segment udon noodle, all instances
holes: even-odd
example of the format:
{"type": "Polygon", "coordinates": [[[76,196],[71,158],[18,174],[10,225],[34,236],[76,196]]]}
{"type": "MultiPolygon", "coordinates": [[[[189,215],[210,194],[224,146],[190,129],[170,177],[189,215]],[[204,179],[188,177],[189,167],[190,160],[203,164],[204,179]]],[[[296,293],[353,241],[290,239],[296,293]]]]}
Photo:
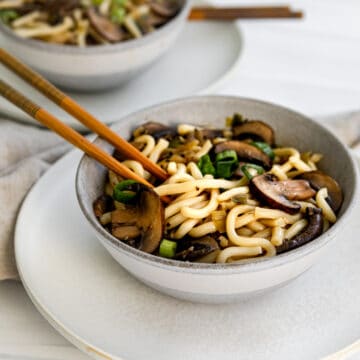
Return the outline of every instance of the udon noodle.
{"type": "MultiPolygon", "coordinates": [[[[154,190],[157,196],[170,198],[172,202],[162,205],[162,223],[161,236],[153,250],[148,252],[178,260],[217,263],[233,263],[256,257],[271,257],[277,254],[294,249],[312,240],[330,227],[337,219],[336,213],[339,209],[342,199],[341,189],[334,179],[318,170],[321,154],[308,152],[304,153],[292,146],[280,147],[275,145],[273,130],[264,122],[243,120],[239,115],[235,115],[229,127],[224,129],[212,129],[200,128],[187,124],[179,124],[176,130],[156,123],[148,123],[135,130],[131,141],[142,153],[167,171],[169,178],[160,184],[136,161],[122,158],[116,151],[115,155],[127,167],[154,184],[154,190]]],[[[144,239],[144,227],[127,220],[119,223],[118,217],[130,207],[145,207],[143,199],[129,205],[118,200],[113,201],[114,189],[125,180],[110,171],[105,193],[108,199],[105,207],[104,196],[95,205],[100,222],[116,237],[132,246],[142,249],[141,244],[144,239]],[[134,226],[133,235],[119,231],[120,224],[128,230],[134,226]]],[[[126,189],[135,196],[139,190],[130,186],[126,189]]],[[[141,216],[155,217],[156,211],[141,216]]]]}

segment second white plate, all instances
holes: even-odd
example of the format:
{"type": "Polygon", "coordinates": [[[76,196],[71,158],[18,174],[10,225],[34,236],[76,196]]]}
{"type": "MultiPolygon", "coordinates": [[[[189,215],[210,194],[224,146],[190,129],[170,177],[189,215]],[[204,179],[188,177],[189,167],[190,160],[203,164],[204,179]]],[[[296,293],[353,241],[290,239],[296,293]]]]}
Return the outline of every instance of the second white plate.
{"type": "Polygon", "coordinates": [[[51,324],[81,350],[98,359],[145,360],[231,360],[240,359],[263,360],[286,360],[319,359],[327,354],[334,352],[355,341],[359,336],[360,313],[359,308],[360,284],[359,240],[360,226],[359,220],[360,206],[355,210],[353,216],[338,239],[332,243],[325,255],[317,265],[288,286],[249,301],[230,305],[203,305],[180,301],[160,294],[140,283],[123,270],[98,242],[80,211],[76,198],[74,183],[75,173],[80,156],[80,151],[74,151],[66,156],[49,170],[34,187],[25,201],[18,218],[15,243],[17,264],[24,285],[33,302],[51,324]]]}
{"type": "MultiPolygon", "coordinates": [[[[157,103],[201,92],[208,92],[215,89],[231,72],[235,67],[241,53],[242,41],[240,30],[236,24],[210,22],[194,23],[189,22],[171,50],[152,67],[135,79],[122,87],[107,92],[86,94],[68,92],[70,96],[105,123],[109,124],[134,111],[157,103]]],[[[81,124],[64,112],[16,76],[0,65],[1,78],[29,97],[61,119],[61,120],[75,128],[81,128],[81,124]]],[[[33,119],[2,98],[0,98],[0,114],[25,122],[36,123],[33,119]]]]}

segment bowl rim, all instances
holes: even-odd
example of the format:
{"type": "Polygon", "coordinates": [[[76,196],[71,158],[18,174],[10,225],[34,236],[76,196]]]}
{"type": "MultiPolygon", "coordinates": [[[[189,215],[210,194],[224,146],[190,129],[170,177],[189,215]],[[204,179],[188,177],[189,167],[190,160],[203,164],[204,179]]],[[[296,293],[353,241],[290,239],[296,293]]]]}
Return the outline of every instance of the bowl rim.
{"type": "Polygon", "coordinates": [[[182,0],[183,4],[179,12],[169,21],[155,31],[140,38],[112,44],[106,44],[90,46],[82,48],[77,46],[69,45],[56,44],[30,38],[23,38],[16,35],[12,29],[1,21],[0,22],[0,32],[11,39],[13,41],[27,47],[32,47],[42,51],[60,54],[86,55],[114,53],[120,51],[130,50],[134,48],[140,47],[150,42],[155,41],[167,31],[171,31],[178,23],[185,18],[185,21],[190,10],[191,2],[193,0],[182,0]]]}
{"type": "MultiPolygon", "coordinates": [[[[349,219],[349,215],[353,210],[360,195],[359,171],[358,166],[349,149],[328,129],[320,123],[298,112],[278,104],[246,97],[221,95],[197,95],[169,101],[142,109],[123,117],[117,122],[112,125],[111,128],[116,128],[122,124],[129,118],[142,116],[148,112],[163,107],[195,102],[200,100],[213,102],[215,99],[221,101],[234,101],[239,100],[283,110],[296,116],[300,117],[305,121],[317,125],[326,135],[336,141],[344,151],[348,158],[354,182],[353,191],[353,195],[349,202],[348,206],[336,223],[332,225],[330,229],[315,239],[308,243],[293,250],[271,257],[264,257],[246,260],[242,263],[231,264],[214,264],[187,262],[163,258],[155,255],[149,254],[137,249],[133,248],[117,239],[104,229],[98,221],[87,210],[81,195],[80,183],[80,179],[85,161],[96,161],[84,154],[78,165],[75,182],[76,194],[82,212],[91,226],[101,237],[99,239],[105,246],[109,246],[115,250],[119,251],[125,255],[159,268],[177,272],[186,272],[206,275],[210,273],[214,275],[234,274],[263,271],[270,268],[276,268],[295,261],[312,253],[326,245],[346,223],[349,219]]],[[[103,141],[98,135],[92,142],[103,141]]]]}

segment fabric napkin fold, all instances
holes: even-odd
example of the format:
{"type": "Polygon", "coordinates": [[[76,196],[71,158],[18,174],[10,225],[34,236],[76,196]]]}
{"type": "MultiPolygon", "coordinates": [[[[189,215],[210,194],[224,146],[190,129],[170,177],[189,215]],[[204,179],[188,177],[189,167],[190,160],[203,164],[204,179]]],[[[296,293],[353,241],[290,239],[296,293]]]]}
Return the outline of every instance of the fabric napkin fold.
{"type": "MultiPolygon", "coordinates": [[[[0,120],[0,280],[11,279],[18,279],[18,273],[16,267],[14,253],[14,229],[18,212],[27,193],[32,186],[50,166],[66,152],[71,147],[55,134],[47,130],[6,120],[0,120]]],[[[348,145],[353,145],[359,140],[360,132],[360,112],[346,113],[317,119],[329,127],[332,132],[348,145]]],[[[355,145],[360,151],[360,141],[355,145]]]]}
{"type": "Polygon", "coordinates": [[[39,177],[60,157],[69,149],[69,145],[56,135],[49,131],[31,126],[19,124],[12,121],[4,120],[0,120],[0,280],[11,279],[18,279],[18,274],[15,263],[14,250],[14,229],[18,212],[22,202],[26,194],[39,177]]]}

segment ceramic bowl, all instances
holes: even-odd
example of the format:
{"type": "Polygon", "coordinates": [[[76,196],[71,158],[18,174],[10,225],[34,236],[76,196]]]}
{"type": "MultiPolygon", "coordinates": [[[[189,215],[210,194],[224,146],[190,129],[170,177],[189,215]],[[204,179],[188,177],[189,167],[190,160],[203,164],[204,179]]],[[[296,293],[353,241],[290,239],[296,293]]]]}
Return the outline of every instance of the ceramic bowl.
{"type": "MultiPolygon", "coordinates": [[[[320,164],[321,169],[338,180],[344,192],[344,202],[337,222],[325,233],[308,244],[286,253],[270,258],[258,258],[243,264],[210,264],[188,263],[165,259],[141,252],[117,240],[100,225],[93,212],[92,204],[103,192],[106,175],[106,169],[87,156],[83,157],[79,165],[76,182],[77,195],[83,213],[100,241],[121,266],[145,284],[166,294],[182,299],[199,302],[218,303],[230,302],[256,295],[284,285],[304,272],[326,255],[325,249],[332,240],[340,236],[348,218],[354,207],[359,184],[357,167],[351,155],[342,143],[323,126],[300,114],[283,107],[260,101],[235,97],[208,96],[183,99],[148,108],[126,117],[114,125],[113,129],[123,137],[128,138],[131,130],[141,123],[152,120],[168,124],[184,123],[213,125],[218,127],[223,124],[226,117],[238,112],[251,119],[262,119],[275,128],[277,143],[296,147],[302,151],[312,151],[324,154],[324,158],[320,164]]],[[[113,151],[112,147],[98,137],[94,142],[109,153],[113,151]]]]}
{"type": "Polygon", "coordinates": [[[177,37],[185,24],[190,8],[190,0],[183,0],[183,6],[178,14],[166,24],[152,33],[147,35],[142,38],[116,44],[104,45],[81,48],[72,46],[53,44],[31,39],[26,39],[16,36],[10,28],[0,22],[0,41],[3,47],[41,73],[50,81],[57,85],[68,89],[88,92],[109,89],[122,84],[136,76],[149,67],[173,45],[177,37]]]}

